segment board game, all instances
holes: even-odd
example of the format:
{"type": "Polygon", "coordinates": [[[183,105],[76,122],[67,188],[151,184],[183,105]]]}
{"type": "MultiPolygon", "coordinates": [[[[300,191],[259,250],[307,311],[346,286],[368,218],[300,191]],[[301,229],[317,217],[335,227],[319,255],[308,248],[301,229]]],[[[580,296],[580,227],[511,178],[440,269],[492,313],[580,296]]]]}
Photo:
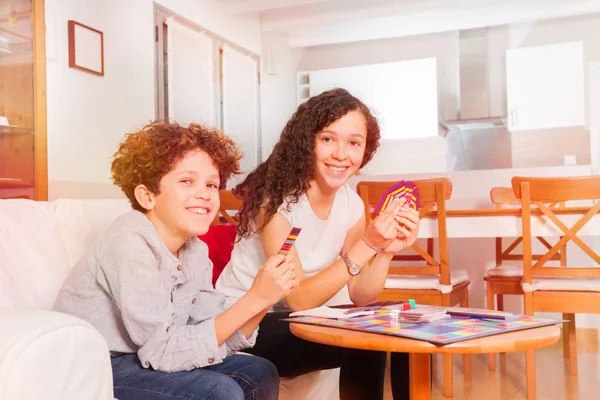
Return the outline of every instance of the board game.
{"type": "MultiPolygon", "coordinates": [[[[431,343],[442,345],[487,336],[562,323],[562,320],[535,317],[489,310],[477,310],[499,314],[506,314],[506,319],[470,317],[452,315],[448,319],[432,322],[422,322],[412,323],[400,320],[391,319],[389,315],[390,308],[383,307],[376,310],[374,315],[337,320],[317,317],[304,317],[286,318],[285,321],[324,326],[403,337],[413,339],[427,341],[431,343]]],[[[459,308],[437,307],[441,310],[462,310],[459,308]]]]}

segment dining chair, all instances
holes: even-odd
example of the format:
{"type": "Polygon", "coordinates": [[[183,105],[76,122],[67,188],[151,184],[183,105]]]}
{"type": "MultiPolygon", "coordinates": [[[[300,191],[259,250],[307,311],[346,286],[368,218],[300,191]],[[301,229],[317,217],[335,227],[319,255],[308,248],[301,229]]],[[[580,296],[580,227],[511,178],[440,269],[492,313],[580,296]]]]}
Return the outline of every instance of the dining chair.
{"type": "MultiPolygon", "coordinates": [[[[496,309],[504,312],[504,295],[523,295],[522,285],[523,271],[523,254],[516,253],[518,246],[522,244],[523,236],[514,239],[505,249],[502,236],[495,238],[495,267],[489,270],[484,278],[486,285],[486,307],[491,310],[496,309]]],[[[516,209],[520,208],[520,200],[516,198],[511,187],[493,187],[490,192],[490,199],[497,209],[514,207],[516,209]]],[[[552,256],[550,260],[559,261],[561,266],[566,266],[566,246],[552,256]]],[[[488,361],[488,367],[493,371],[496,367],[496,354],[489,354],[488,361]]],[[[535,239],[548,251],[553,246],[542,236],[535,239]]],[[[549,207],[564,206],[564,202],[552,203],[549,207]]],[[[539,260],[543,254],[532,254],[533,260],[539,260]]]]}
{"type": "MultiPolygon", "coordinates": [[[[452,306],[459,305],[468,308],[468,293],[469,279],[466,271],[450,268],[447,231],[446,201],[450,199],[452,192],[452,182],[446,178],[437,179],[417,180],[413,182],[419,190],[421,207],[419,213],[421,218],[427,217],[428,222],[437,223],[437,246],[433,246],[433,241],[428,241],[428,248],[424,249],[416,242],[412,247],[419,257],[409,257],[409,261],[422,262],[418,265],[414,264],[399,266],[392,265],[389,269],[389,273],[382,292],[377,301],[393,300],[398,301],[406,301],[413,298],[418,304],[423,304],[443,306],[452,306]],[[434,253],[438,253],[439,257],[435,258],[434,253]]],[[[372,219],[372,211],[387,188],[397,182],[371,181],[362,181],[357,184],[357,191],[363,201],[367,223],[372,219]]],[[[453,392],[452,383],[452,355],[444,354],[444,396],[451,397],[453,392]]],[[[470,355],[464,355],[463,360],[465,377],[470,376],[470,355]]]]}
{"type": "MultiPolygon", "coordinates": [[[[578,234],[593,218],[596,224],[600,207],[600,175],[579,177],[546,178],[532,177],[512,177],[512,187],[516,198],[520,199],[523,241],[523,275],[524,309],[526,315],[532,315],[536,312],[560,312],[569,322],[564,325],[563,338],[571,375],[578,375],[577,358],[575,313],[599,314],[600,308],[600,255],[585,243],[578,234]],[[532,225],[540,223],[540,217],[555,227],[562,235],[561,239],[535,262],[532,253],[532,225]],[[592,261],[587,265],[549,267],[545,264],[570,242],[574,242],[592,261]],[[590,206],[578,207],[549,208],[546,203],[568,202],[573,201],[586,201],[590,206]],[[564,215],[576,215],[577,221],[570,228],[560,218],[564,215]]],[[[536,390],[535,371],[535,352],[529,349],[526,353],[526,374],[528,399],[534,399],[536,390]]]]}

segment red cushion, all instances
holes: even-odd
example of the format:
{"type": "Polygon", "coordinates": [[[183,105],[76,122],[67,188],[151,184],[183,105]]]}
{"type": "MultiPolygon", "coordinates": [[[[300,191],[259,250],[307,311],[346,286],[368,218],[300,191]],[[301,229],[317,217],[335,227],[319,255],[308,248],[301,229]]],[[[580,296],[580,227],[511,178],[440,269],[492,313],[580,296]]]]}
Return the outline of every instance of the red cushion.
{"type": "Polygon", "coordinates": [[[230,259],[236,236],[236,225],[216,225],[210,227],[208,231],[205,235],[198,236],[198,238],[207,244],[209,251],[209,257],[213,264],[213,271],[212,282],[214,287],[218,278],[230,259]]]}

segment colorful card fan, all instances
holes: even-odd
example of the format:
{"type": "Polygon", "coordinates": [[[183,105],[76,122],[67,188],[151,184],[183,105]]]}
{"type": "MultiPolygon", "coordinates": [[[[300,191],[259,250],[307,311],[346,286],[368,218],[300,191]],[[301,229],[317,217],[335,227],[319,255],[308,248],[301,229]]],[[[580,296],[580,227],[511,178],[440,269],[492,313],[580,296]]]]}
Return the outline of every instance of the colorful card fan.
{"type": "Polygon", "coordinates": [[[301,228],[295,227],[293,227],[286,239],[284,243],[278,253],[279,254],[288,254],[288,253],[293,245],[299,234],[301,230],[301,228]]]}
{"type": "Polygon", "coordinates": [[[405,203],[417,211],[420,207],[420,197],[419,190],[413,182],[402,180],[388,188],[382,195],[377,205],[374,210],[374,214],[377,215],[381,214],[392,201],[396,198],[400,198],[404,197],[408,201],[405,203]]]}

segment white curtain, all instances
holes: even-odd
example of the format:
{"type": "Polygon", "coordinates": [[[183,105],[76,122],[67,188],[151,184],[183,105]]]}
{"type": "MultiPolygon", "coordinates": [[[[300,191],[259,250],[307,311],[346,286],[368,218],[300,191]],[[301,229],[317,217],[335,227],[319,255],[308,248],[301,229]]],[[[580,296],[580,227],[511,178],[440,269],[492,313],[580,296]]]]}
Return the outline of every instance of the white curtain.
{"type": "Polygon", "coordinates": [[[223,74],[223,131],[237,142],[245,156],[241,162],[241,166],[244,171],[249,171],[257,167],[259,149],[258,126],[258,66],[256,60],[226,44],[223,48],[222,68],[223,74]]]}
{"type": "Polygon", "coordinates": [[[168,27],[167,54],[167,63],[168,109],[169,119],[184,126],[192,122],[215,126],[215,80],[213,68],[213,42],[211,38],[180,23],[170,17],[165,20],[168,27]]]}

